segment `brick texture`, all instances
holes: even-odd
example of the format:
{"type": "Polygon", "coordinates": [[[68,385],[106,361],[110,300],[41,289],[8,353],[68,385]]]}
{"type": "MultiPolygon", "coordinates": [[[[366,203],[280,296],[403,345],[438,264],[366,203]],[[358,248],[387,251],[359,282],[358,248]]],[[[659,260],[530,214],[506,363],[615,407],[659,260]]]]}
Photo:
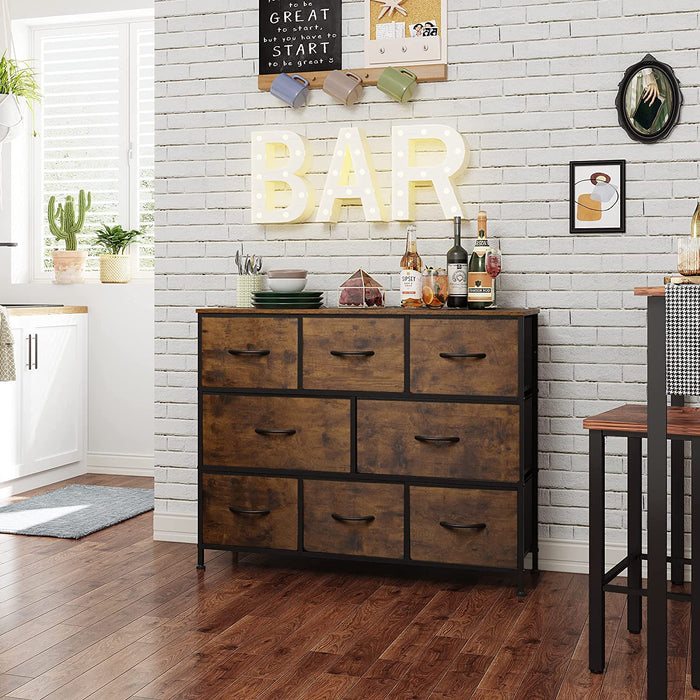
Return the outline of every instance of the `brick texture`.
{"type": "MultiPolygon", "coordinates": [[[[471,151],[470,165],[459,186],[466,214],[465,239],[475,236],[476,211],[483,207],[490,216],[490,237],[499,240],[505,258],[499,298],[504,305],[541,307],[540,426],[540,525],[542,537],[569,540],[587,539],[587,441],[580,420],[624,401],[644,401],[645,300],[633,297],[633,286],[660,283],[662,273],[674,269],[674,235],[685,235],[700,191],[698,125],[700,118],[698,48],[700,41],[697,0],[568,0],[564,2],[505,0],[450,0],[448,82],[421,85],[413,102],[399,106],[374,88],[366,88],[362,103],[348,110],[316,90],[307,109],[293,111],[257,88],[257,0],[156,0],[157,179],[156,370],[156,507],[158,514],[196,514],[196,307],[235,303],[235,251],[241,247],[264,256],[267,267],[305,267],[313,273],[309,288],[327,290],[329,304],[337,302],[336,286],[361,265],[387,287],[389,304],[397,304],[398,262],[404,247],[404,224],[366,224],[359,208],[345,209],[341,223],[259,227],[250,222],[250,131],[257,126],[290,128],[311,139],[315,158],[311,179],[320,190],[339,128],[358,125],[366,130],[389,202],[390,128],[402,120],[439,122],[453,126],[465,136],[471,151]],[[675,68],[685,99],[679,125],[665,142],[646,146],[632,141],[618,125],[614,101],[623,70],[649,52],[675,68]],[[568,161],[596,159],[627,159],[627,233],[622,235],[570,235],[568,228],[568,161]]],[[[419,250],[427,265],[443,264],[452,226],[428,196],[417,207],[419,250]]],[[[611,541],[623,542],[625,522],[623,441],[611,441],[607,524],[611,541]]],[[[362,0],[344,0],[345,67],[362,66],[362,0]]]]}

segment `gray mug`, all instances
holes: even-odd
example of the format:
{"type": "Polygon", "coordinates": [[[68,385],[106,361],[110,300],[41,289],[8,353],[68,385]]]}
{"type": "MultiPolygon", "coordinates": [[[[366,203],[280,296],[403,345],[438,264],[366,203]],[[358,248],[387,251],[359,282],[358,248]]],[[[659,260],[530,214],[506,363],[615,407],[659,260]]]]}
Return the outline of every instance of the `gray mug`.
{"type": "Polygon", "coordinates": [[[337,70],[330,72],[325,80],[323,86],[323,90],[328,94],[346,106],[350,106],[356,103],[359,99],[363,90],[362,82],[361,78],[354,73],[348,71],[337,70]]]}
{"type": "Polygon", "coordinates": [[[296,74],[291,76],[285,73],[281,73],[274,80],[269,91],[275,96],[294,108],[299,108],[306,105],[309,95],[309,82],[301,76],[296,74]]]}

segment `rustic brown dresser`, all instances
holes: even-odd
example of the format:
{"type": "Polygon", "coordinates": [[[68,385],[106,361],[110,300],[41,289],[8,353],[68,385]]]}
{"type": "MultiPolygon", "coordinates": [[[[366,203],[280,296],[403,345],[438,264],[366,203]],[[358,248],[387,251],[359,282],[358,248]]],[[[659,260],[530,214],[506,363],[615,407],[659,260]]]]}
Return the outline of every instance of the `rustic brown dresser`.
{"type": "Polygon", "coordinates": [[[325,557],[517,572],[519,595],[524,593],[525,556],[532,553],[532,568],[537,569],[537,309],[464,310],[328,309],[302,311],[242,309],[199,309],[199,480],[198,566],[203,569],[205,548],[236,551],[290,553],[307,557],[325,557]]]}

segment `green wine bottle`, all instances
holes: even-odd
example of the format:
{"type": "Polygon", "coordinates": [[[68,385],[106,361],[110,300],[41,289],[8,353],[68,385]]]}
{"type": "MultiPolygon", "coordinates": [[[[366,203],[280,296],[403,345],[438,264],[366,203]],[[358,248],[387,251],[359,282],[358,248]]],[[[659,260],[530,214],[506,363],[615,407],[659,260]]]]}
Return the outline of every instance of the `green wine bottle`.
{"type": "Polygon", "coordinates": [[[494,301],[493,290],[493,279],[486,273],[486,254],[489,248],[486,232],[487,224],[487,214],[483,211],[478,211],[478,236],[469,262],[468,285],[468,305],[470,309],[484,309],[490,306],[494,301]]]}

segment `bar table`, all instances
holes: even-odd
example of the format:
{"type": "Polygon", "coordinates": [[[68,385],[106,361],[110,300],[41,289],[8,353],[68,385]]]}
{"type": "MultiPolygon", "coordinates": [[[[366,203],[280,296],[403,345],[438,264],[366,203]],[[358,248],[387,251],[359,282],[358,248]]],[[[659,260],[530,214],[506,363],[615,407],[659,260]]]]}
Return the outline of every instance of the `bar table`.
{"type": "MultiPolygon", "coordinates": [[[[648,542],[647,603],[647,678],[648,700],[662,700],[667,698],[667,476],[667,408],[666,381],[666,324],[665,287],[639,287],[634,289],[635,296],[644,296],[648,298],[647,309],[647,429],[648,471],[647,482],[648,504],[647,537],[648,542]]],[[[694,685],[700,677],[700,654],[694,652],[700,638],[700,585],[693,585],[691,595],[691,673],[694,685]]],[[[697,560],[700,550],[700,527],[692,527],[692,559],[697,560]]],[[[700,511],[700,489],[692,488],[692,504],[693,522],[700,511]]],[[[693,483],[697,485],[698,455],[693,455],[693,483]]],[[[674,405],[683,405],[682,397],[675,397],[674,405]]],[[[676,536],[682,538],[682,531],[676,536]]]]}

